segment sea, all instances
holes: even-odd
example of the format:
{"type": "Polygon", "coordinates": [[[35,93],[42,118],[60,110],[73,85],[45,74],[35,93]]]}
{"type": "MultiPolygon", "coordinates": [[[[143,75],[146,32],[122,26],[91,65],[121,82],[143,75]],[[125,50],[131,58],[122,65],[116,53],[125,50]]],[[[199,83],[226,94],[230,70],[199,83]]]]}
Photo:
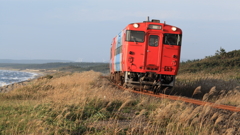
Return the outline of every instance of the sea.
{"type": "Polygon", "coordinates": [[[38,74],[34,73],[26,72],[16,71],[4,70],[0,70],[0,87],[14,83],[19,82],[26,81],[26,80],[35,78],[38,74]]]}

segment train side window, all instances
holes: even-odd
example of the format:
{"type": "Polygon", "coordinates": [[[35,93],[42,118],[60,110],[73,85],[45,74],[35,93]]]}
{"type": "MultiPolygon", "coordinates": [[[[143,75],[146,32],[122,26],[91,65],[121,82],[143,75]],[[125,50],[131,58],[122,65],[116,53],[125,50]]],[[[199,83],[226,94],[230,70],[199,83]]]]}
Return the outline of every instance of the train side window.
{"type": "Polygon", "coordinates": [[[119,46],[119,47],[115,49],[115,54],[114,52],[115,56],[121,53],[122,53],[122,46],[119,46]]]}
{"type": "Polygon", "coordinates": [[[110,50],[110,58],[114,57],[113,56],[112,52],[113,54],[112,49],[112,47],[110,50]]]}
{"type": "Polygon", "coordinates": [[[150,35],[149,38],[149,46],[158,46],[159,42],[159,36],[155,35],[150,35]]]}

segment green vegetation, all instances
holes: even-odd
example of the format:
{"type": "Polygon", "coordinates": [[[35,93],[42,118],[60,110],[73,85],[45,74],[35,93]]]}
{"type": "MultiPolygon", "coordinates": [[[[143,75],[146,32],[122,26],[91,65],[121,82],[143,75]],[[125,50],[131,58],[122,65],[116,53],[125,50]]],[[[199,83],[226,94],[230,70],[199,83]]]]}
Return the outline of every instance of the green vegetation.
{"type": "Polygon", "coordinates": [[[76,66],[72,65],[65,67],[60,68],[57,70],[61,71],[76,72],[88,71],[93,70],[97,72],[108,73],[109,73],[109,64],[99,64],[101,65],[97,65],[85,67],[76,66]]]}
{"type": "Polygon", "coordinates": [[[190,60],[181,63],[179,73],[194,73],[198,72],[209,73],[221,73],[230,72],[234,72],[238,73],[240,70],[240,50],[236,50],[229,52],[224,52],[226,51],[222,48],[219,49],[221,50],[217,50],[214,56],[206,56],[204,59],[190,60]]]}

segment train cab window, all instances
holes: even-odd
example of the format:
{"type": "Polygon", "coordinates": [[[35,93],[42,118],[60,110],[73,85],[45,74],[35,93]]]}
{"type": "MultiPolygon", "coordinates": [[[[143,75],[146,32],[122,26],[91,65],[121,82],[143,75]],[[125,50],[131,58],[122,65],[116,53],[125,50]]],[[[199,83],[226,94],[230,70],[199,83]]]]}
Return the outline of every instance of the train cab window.
{"type": "Polygon", "coordinates": [[[144,42],[144,38],[145,34],[144,31],[137,31],[127,30],[126,33],[126,41],[135,42],[144,42]]]}
{"type": "Polygon", "coordinates": [[[180,34],[171,34],[165,33],[164,35],[164,39],[163,44],[172,45],[177,45],[181,46],[181,41],[182,35],[180,34]]]}
{"type": "Polygon", "coordinates": [[[149,46],[158,46],[159,42],[159,36],[155,35],[150,35],[149,38],[149,46]]]}

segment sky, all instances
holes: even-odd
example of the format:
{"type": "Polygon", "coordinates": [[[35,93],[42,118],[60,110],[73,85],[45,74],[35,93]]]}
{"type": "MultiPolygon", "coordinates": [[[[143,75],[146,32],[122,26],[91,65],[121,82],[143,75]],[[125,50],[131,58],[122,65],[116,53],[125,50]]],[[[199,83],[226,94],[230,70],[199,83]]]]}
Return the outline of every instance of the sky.
{"type": "Polygon", "coordinates": [[[112,39],[126,26],[131,23],[145,21],[148,15],[152,19],[159,19],[161,22],[166,21],[167,24],[176,26],[182,29],[183,33],[181,56],[181,60],[188,59],[201,59],[215,54],[216,50],[223,48],[227,51],[239,50],[240,42],[240,15],[239,0],[156,0],[0,0],[0,59],[7,59],[24,60],[22,59],[68,60],[80,62],[108,62],[109,58],[112,39]]]}

